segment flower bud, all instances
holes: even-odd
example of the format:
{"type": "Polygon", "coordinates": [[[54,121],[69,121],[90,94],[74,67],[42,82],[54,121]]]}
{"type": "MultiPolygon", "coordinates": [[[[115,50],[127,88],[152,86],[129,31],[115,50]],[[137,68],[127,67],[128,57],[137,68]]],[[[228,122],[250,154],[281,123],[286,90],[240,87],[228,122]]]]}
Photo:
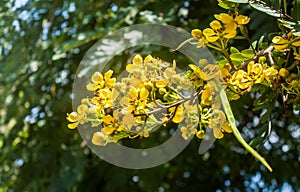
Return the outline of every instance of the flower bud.
{"type": "Polygon", "coordinates": [[[289,71],[285,68],[281,68],[279,72],[279,75],[284,78],[288,76],[289,75],[289,71]]]}

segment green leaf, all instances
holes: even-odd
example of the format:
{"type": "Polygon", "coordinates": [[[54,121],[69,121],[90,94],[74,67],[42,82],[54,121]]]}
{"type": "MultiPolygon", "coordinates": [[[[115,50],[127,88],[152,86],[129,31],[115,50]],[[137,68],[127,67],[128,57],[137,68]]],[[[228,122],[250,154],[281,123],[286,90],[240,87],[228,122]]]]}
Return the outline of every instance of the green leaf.
{"type": "Polygon", "coordinates": [[[255,56],[254,55],[254,53],[252,49],[245,49],[247,50],[243,50],[241,53],[242,56],[248,58],[255,56]]]}
{"type": "Polygon", "coordinates": [[[275,9],[271,7],[265,3],[264,2],[251,0],[252,1],[249,1],[250,6],[256,9],[269,15],[274,17],[278,17],[278,18],[282,16],[282,13],[278,10],[275,9]]]}
{"type": "Polygon", "coordinates": [[[236,48],[232,46],[231,48],[230,46],[230,53],[233,53],[231,54],[236,53],[240,53],[240,51],[236,48]]]}
{"type": "Polygon", "coordinates": [[[264,140],[264,139],[265,138],[260,136],[250,141],[249,145],[254,148],[255,148],[261,144],[264,140]]]}
{"type": "Polygon", "coordinates": [[[232,2],[226,1],[218,0],[219,3],[218,4],[219,6],[225,9],[233,9],[239,5],[237,4],[232,2]]]}
{"type": "Polygon", "coordinates": [[[292,15],[295,22],[296,20],[296,22],[300,20],[300,0],[295,0],[295,2],[294,6],[292,10],[292,15]]]}
{"type": "Polygon", "coordinates": [[[232,60],[239,61],[244,61],[248,58],[246,57],[245,57],[240,53],[234,53],[230,55],[230,57],[232,60]]]}

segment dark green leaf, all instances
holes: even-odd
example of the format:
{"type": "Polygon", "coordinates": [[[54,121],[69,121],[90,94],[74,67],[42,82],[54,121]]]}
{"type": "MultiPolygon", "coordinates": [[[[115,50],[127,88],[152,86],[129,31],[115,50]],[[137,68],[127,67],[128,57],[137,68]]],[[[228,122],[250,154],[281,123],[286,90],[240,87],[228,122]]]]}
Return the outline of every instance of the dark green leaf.
{"type": "Polygon", "coordinates": [[[256,9],[269,15],[275,17],[282,17],[282,14],[280,10],[277,10],[271,7],[265,3],[261,1],[251,0],[249,2],[250,6],[251,6],[256,9]]]}

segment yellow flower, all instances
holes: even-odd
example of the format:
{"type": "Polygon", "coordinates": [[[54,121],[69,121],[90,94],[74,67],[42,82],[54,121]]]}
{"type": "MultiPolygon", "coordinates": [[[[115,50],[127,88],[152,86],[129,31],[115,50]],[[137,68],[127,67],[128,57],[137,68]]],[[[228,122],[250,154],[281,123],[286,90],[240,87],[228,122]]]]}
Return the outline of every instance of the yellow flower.
{"type": "Polygon", "coordinates": [[[231,25],[235,25],[235,27],[241,27],[241,26],[249,23],[250,19],[249,17],[242,15],[238,15],[234,17],[234,16],[224,13],[220,13],[222,14],[215,14],[214,17],[226,25],[230,24],[231,25]]]}
{"type": "Polygon", "coordinates": [[[249,77],[253,79],[254,80],[255,80],[260,76],[263,71],[263,67],[260,63],[256,63],[253,61],[252,61],[248,64],[247,69],[247,70],[249,77]]]}
{"type": "Polygon", "coordinates": [[[103,76],[100,72],[96,72],[92,75],[91,79],[92,83],[88,83],[86,87],[88,91],[96,91],[101,89],[105,87],[110,89],[113,88],[114,85],[116,81],[116,78],[111,78],[113,72],[111,69],[104,74],[104,78],[103,76]]]}
{"type": "Polygon", "coordinates": [[[275,36],[272,40],[272,41],[274,44],[274,48],[277,50],[283,50],[289,48],[291,48],[291,46],[295,47],[299,47],[300,45],[300,37],[295,36],[294,37],[293,32],[289,32],[288,34],[282,37],[283,36],[275,36]]]}
{"type": "Polygon", "coordinates": [[[250,18],[246,16],[242,15],[239,15],[235,17],[234,20],[238,25],[239,28],[242,24],[243,25],[248,24],[250,20],[250,18]]]}
{"type": "Polygon", "coordinates": [[[221,14],[217,15],[219,14],[215,14],[214,17],[223,23],[226,24],[233,22],[234,22],[234,20],[232,16],[228,14],[222,13],[221,14]]]}
{"type": "Polygon", "coordinates": [[[180,129],[180,130],[182,133],[182,137],[186,140],[188,139],[193,135],[197,133],[197,130],[192,126],[194,125],[188,125],[186,126],[182,126],[180,129]]]}
{"type": "MultiPolygon", "coordinates": [[[[144,62],[144,63],[148,63],[152,61],[153,59],[154,58],[150,55],[149,55],[145,57],[144,62]]],[[[139,59],[141,58],[137,59],[137,60],[141,60],[139,59]]]]}
{"type": "Polygon", "coordinates": [[[241,89],[246,89],[251,88],[252,84],[253,86],[253,81],[251,81],[251,79],[246,72],[242,70],[239,70],[235,72],[234,73],[231,78],[231,84],[236,86],[241,89]]]}
{"type": "Polygon", "coordinates": [[[108,71],[104,74],[105,86],[106,87],[110,89],[113,88],[114,85],[116,81],[116,78],[111,78],[111,77],[113,73],[113,72],[114,71],[110,70],[108,71]]]}
{"type": "Polygon", "coordinates": [[[272,41],[274,44],[274,48],[277,50],[282,50],[288,48],[289,44],[289,41],[286,39],[280,36],[275,36],[272,40],[272,41]]]}
{"type": "Polygon", "coordinates": [[[102,127],[101,132],[105,134],[106,135],[108,135],[114,132],[117,128],[117,120],[113,117],[110,115],[105,115],[102,120],[103,120],[103,125],[104,123],[103,129],[102,127]]]}
{"type": "Polygon", "coordinates": [[[236,24],[231,22],[231,23],[226,24],[223,28],[219,21],[215,20],[210,23],[211,28],[208,28],[203,31],[203,33],[208,42],[213,42],[217,41],[220,37],[223,37],[228,39],[233,38],[236,36],[236,24]]]}
{"type": "Polygon", "coordinates": [[[68,128],[73,129],[74,129],[78,126],[78,122],[77,117],[78,119],[78,114],[75,112],[73,112],[69,113],[71,114],[67,113],[67,117],[66,119],[70,122],[72,123],[68,124],[68,128]]]}
{"type": "Polygon", "coordinates": [[[269,83],[275,78],[278,73],[278,70],[276,69],[272,66],[270,67],[269,67],[264,70],[263,71],[262,75],[261,76],[261,82],[265,81],[265,82],[269,83]]]}
{"type": "MultiPolygon", "coordinates": [[[[134,71],[140,71],[143,67],[143,59],[138,53],[133,59],[133,60],[132,64],[128,64],[126,67],[126,69],[129,73],[133,74],[131,73],[134,73],[134,71]]],[[[153,58],[149,56],[146,61],[146,62],[150,62],[150,59],[152,62],[153,58]]]]}
{"type": "Polygon", "coordinates": [[[202,31],[198,29],[195,29],[191,31],[191,35],[196,39],[198,39],[198,40],[202,38],[202,31]]]}
{"type": "Polygon", "coordinates": [[[196,39],[198,40],[198,42],[197,47],[199,48],[205,46],[206,46],[207,42],[206,38],[203,38],[203,33],[202,31],[198,29],[195,29],[191,31],[191,35],[196,39]]]}
{"type": "Polygon", "coordinates": [[[210,119],[209,120],[209,126],[213,129],[214,137],[218,139],[219,139],[223,138],[224,134],[223,134],[224,132],[231,133],[232,131],[232,130],[229,123],[228,122],[224,122],[226,121],[226,117],[224,113],[220,110],[215,109],[210,119]]]}
{"type": "Polygon", "coordinates": [[[77,112],[73,112],[69,114],[67,112],[67,117],[66,119],[70,122],[72,123],[68,124],[68,128],[73,129],[75,129],[78,125],[79,124],[84,124],[86,121],[86,113],[88,110],[88,106],[84,104],[82,104],[77,107],[77,112]]]}

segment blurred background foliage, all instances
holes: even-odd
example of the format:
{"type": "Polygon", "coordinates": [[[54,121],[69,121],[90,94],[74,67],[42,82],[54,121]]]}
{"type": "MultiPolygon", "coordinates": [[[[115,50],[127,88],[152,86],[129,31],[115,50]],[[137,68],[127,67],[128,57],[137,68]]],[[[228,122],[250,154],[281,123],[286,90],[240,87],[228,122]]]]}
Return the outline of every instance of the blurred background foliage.
{"type": "MultiPolygon", "coordinates": [[[[208,152],[203,155],[198,155],[199,140],[194,139],[184,151],[173,160],[161,166],[144,170],[131,170],[117,167],[107,163],[94,154],[85,146],[77,130],[69,130],[65,119],[66,113],[72,111],[71,96],[72,84],[77,67],[87,51],[95,42],[108,33],[122,27],[140,23],[159,23],[181,27],[188,31],[197,28],[205,28],[213,18],[213,14],[223,12],[215,0],[202,1],[168,0],[121,0],[117,1],[105,0],[4,0],[0,2],[0,144],[0,191],[145,191],[236,191],[279,191],[284,190],[297,192],[300,188],[299,180],[300,144],[299,111],[290,110],[287,117],[283,116],[283,107],[277,104],[272,115],[272,134],[259,151],[273,167],[274,172],[270,173],[242,148],[232,135],[227,135],[223,140],[218,140],[208,152]]],[[[259,135],[262,124],[259,120],[264,111],[253,111],[253,97],[246,95],[238,102],[233,102],[232,106],[238,120],[238,127],[248,142],[259,135]]],[[[277,30],[276,20],[262,13],[255,11],[246,5],[242,11],[251,17],[250,30],[252,40],[257,39],[269,33],[277,30]]],[[[159,53],[160,49],[156,48],[153,52],[159,53]]],[[[294,1],[288,1],[292,5],[294,1]]]]}

